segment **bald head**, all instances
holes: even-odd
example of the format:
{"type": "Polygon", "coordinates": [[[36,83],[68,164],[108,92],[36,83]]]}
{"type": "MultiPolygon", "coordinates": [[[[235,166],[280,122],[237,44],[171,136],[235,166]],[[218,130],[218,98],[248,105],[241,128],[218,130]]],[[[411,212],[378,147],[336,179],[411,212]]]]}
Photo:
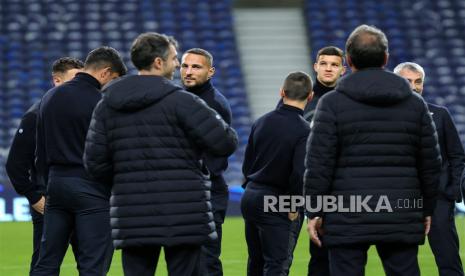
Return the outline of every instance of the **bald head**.
{"type": "Polygon", "coordinates": [[[352,32],[346,42],[346,52],[349,65],[359,70],[362,69],[372,67],[382,67],[387,63],[388,51],[388,41],[386,35],[379,29],[373,26],[361,25],[352,32]]]}

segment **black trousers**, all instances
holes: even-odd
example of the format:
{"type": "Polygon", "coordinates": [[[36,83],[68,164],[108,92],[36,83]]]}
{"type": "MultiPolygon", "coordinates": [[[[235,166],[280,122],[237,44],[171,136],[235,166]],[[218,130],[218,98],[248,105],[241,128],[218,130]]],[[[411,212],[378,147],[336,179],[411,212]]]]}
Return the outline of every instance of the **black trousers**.
{"type": "Polygon", "coordinates": [[[319,247],[310,240],[309,245],[310,256],[310,260],[308,264],[308,276],[325,276],[329,275],[329,260],[328,249],[325,247],[319,247]]]}
{"type": "MultiPolygon", "coordinates": [[[[33,226],[33,251],[30,268],[30,274],[32,271],[34,266],[39,258],[39,253],[42,235],[43,234],[44,216],[31,207],[30,208],[30,213],[32,218],[33,226]]],[[[70,243],[71,247],[72,245],[73,254],[75,258],[76,263],[78,263],[79,251],[78,253],[77,246],[75,236],[71,234],[70,243]]],[[[110,270],[111,263],[113,252],[112,247],[110,252],[108,252],[106,260],[107,272],[110,270]]]]}
{"type": "Polygon", "coordinates": [[[30,275],[35,276],[53,276],[58,275],[63,258],[67,250],[71,234],[74,236],[78,254],[77,261],[80,276],[104,276],[109,266],[108,253],[112,252],[110,223],[109,222],[109,199],[95,191],[96,185],[103,185],[78,177],[51,176],[48,185],[48,195],[44,219],[43,235],[41,240],[39,258],[30,275]]]}
{"type": "Polygon", "coordinates": [[[462,264],[459,253],[459,241],[455,224],[454,209],[455,211],[455,202],[442,199],[438,199],[432,218],[432,224],[430,232],[428,236],[430,246],[435,258],[439,273],[440,276],[463,276],[464,274],[462,264]]]}
{"type": "MultiPolygon", "coordinates": [[[[310,240],[309,243],[310,260],[308,264],[308,276],[329,276],[329,264],[328,251],[326,247],[321,248],[316,245],[310,240]]],[[[288,259],[284,266],[285,275],[289,275],[290,268],[292,264],[293,258],[293,253],[295,249],[299,236],[302,227],[304,223],[304,214],[302,210],[299,214],[299,218],[291,223],[290,233],[289,240],[289,244],[288,259]]]]}
{"type": "Polygon", "coordinates": [[[31,260],[30,269],[30,273],[31,273],[34,266],[36,264],[39,257],[39,252],[41,239],[43,231],[43,215],[34,210],[31,206],[30,208],[30,213],[32,218],[33,228],[33,252],[31,260]]]}
{"type": "Polygon", "coordinates": [[[201,262],[200,263],[201,267],[200,270],[202,276],[223,276],[223,270],[220,258],[221,253],[222,233],[222,226],[224,222],[229,199],[229,192],[228,187],[222,175],[211,174],[211,181],[212,185],[211,194],[211,201],[215,224],[218,237],[216,240],[209,241],[202,246],[201,262]]]}
{"type": "Polygon", "coordinates": [[[279,276],[284,275],[284,265],[287,261],[288,257],[288,253],[290,229],[290,221],[287,216],[287,213],[280,213],[264,212],[264,195],[273,195],[277,196],[277,194],[267,189],[255,188],[249,182],[241,200],[241,209],[243,217],[245,221],[245,233],[248,250],[248,255],[247,276],[279,276]]]}
{"type": "Polygon", "coordinates": [[[290,227],[289,244],[288,253],[288,257],[285,263],[284,264],[284,271],[285,275],[288,275],[292,264],[294,251],[304,222],[304,215],[305,217],[303,210],[299,210],[299,218],[291,222],[290,227]]]}
{"type": "MultiPolygon", "coordinates": [[[[182,246],[163,247],[169,276],[201,276],[199,269],[200,267],[200,258],[201,250],[200,246],[191,246],[186,245],[182,246]]],[[[126,276],[153,276],[156,270],[161,249],[161,246],[155,246],[151,247],[129,248],[122,249],[122,262],[124,274],[126,276]]]]}
{"type": "Polygon", "coordinates": [[[213,210],[215,224],[216,226],[216,231],[218,235],[218,239],[206,242],[202,247],[201,262],[201,276],[223,276],[223,272],[222,265],[220,258],[221,252],[222,230],[222,226],[225,218],[226,210],[213,210]]]}
{"type": "MultiPolygon", "coordinates": [[[[420,272],[417,259],[418,249],[418,245],[410,245],[394,243],[392,244],[380,244],[376,245],[377,251],[383,265],[386,276],[420,276],[420,272]]],[[[365,276],[365,266],[367,262],[367,252],[370,246],[371,245],[353,245],[349,246],[328,248],[329,255],[330,271],[330,276],[365,276]]]]}

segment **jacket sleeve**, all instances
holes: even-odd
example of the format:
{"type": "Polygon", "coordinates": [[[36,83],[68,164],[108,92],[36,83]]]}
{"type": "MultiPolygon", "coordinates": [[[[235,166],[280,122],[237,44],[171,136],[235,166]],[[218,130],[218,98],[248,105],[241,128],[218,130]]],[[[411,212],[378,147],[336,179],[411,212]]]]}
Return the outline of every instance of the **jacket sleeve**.
{"type": "Polygon", "coordinates": [[[33,170],[35,154],[36,138],[36,115],[32,113],[26,113],[23,117],[17,130],[12,143],[8,156],[5,168],[12,185],[18,194],[25,196],[31,205],[37,203],[40,199],[42,195],[36,190],[36,185],[31,180],[31,170],[33,170]]]}
{"type": "Polygon", "coordinates": [[[464,170],[461,176],[461,181],[462,195],[462,199],[465,198],[465,170],[464,170]]]}
{"type": "Polygon", "coordinates": [[[448,187],[454,187],[457,192],[456,199],[460,198],[461,177],[465,167],[465,155],[463,147],[457,129],[449,112],[445,107],[444,112],[443,120],[444,126],[444,135],[446,152],[445,153],[449,162],[449,180],[448,187]]]}
{"type": "Polygon", "coordinates": [[[83,159],[84,165],[88,173],[94,178],[104,182],[105,183],[112,183],[113,172],[113,168],[111,156],[108,146],[104,119],[105,105],[101,99],[94,110],[86,139],[83,159]]]}
{"type": "Polygon", "coordinates": [[[196,96],[185,93],[182,93],[186,96],[179,100],[176,108],[176,112],[178,119],[186,132],[188,137],[193,140],[198,147],[206,152],[216,156],[230,156],[235,150],[238,143],[238,138],[236,133],[222,118],[215,110],[207,106],[205,102],[196,96]]]}
{"type": "Polygon", "coordinates": [[[294,149],[293,158],[292,170],[289,183],[291,184],[290,191],[290,195],[303,195],[303,179],[305,168],[304,162],[306,153],[306,144],[308,136],[304,136],[297,143],[294,149]]]}
{"type": "Polygon", "coordinates": [[[213,108],[215,111],[219,113],[224,121],[229,125],[231,125],[232,121],[232,113],[231,108],[228,102],[226,101],[218,108],[213,108]]]}
{"type": "Polygon", "coordinates": [[[46,135],[45,134],[42,118],[42,114],[41,109],[42,101],[41,101],[38,108],[36,122],[36,132],[35,159],[34,166],[35,164],[36,174],[37,174],[36,179],[38,186],[47,187],[48,182],[49,168],[47,157],[47,154],[45,140],[46,135]]]}
{"type": "MultiPolygon", "coordinates": [[[[216,157],[213,155],[205,153],[204,163],[210,173],[211,177],[217,177],[223,174],[226,170],[228,166],[228,156],[220,157],[216,157]]],[[[232,114],[230,106],[228,102],[225,97],[220,97],[211,105],[206,101],[208,105],[221,115],[222,119],[229,125],[231,126],[232,120],[232,114]]]]}
{"type": "MultiPolygon", "coordinates": [[[[317,196],[325,195],[330,193],[338,152],[337,148],[338,142],[337,129],[336,114],[330,105],[331,103],[323,98],[318,102],[312,128],[307,143],[307,151],[305,161],[304,188],[304,193],[306,197],[310,197],[312,209],[315,208],[317,196]]],[[[322,215],[322,212],[317,212],[306,214],[311,218],[322,215]]]]}
{"type": "Polygon", "coordinates": [[[254,155],[255,157],[254,149],[254,145],[253,140],[254,142],[254,136],[255,124],[253,124],[250,132],[247,144],[245,151],[243,163],[242,167],[242,171],[244,178],[244,182],[242,186],[244,188],[246,188],[247,181],[248,181],[247,177],[249,174],[252,166],[254,162],[254,155]]]}
{"type": "Polygon", "coordinates": [[[437,134],[433,120],[425,103],[422,114],[421,131],[419,154],[417,161],[418,175],[420,180],[423,199],[423,208],[424,216],[432,216],[436,203],[436,197],[438,189],[438,184],[440,179],[441,161],[440,151],[439,148],[437,134]]]}

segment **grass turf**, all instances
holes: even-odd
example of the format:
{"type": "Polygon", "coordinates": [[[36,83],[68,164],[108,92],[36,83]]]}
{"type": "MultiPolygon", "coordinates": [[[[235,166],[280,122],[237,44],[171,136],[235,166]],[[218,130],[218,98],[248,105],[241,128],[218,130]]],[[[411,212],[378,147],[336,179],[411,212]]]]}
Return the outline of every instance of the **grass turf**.
{"type": "MultiPolygon", "coordinates": [[[[29,266],[32,244],[32,223],[28,222],[6,222],[0,224],[0,275],[11,276],[21,276],[28,275],[29,266]]],[[[231,276],[246,275],[247,249],[244,236],[244,229],[242,217],[228,217],[223,227],[223,246],[222,259],[225,276],[231,276]]],[[[309,239],[304,226],[295,252],[294,261],[290,275],[297,276],[302,276],[307,274],[307,264],[309,259],[308,246],[309,239]]],[[[420,246],[418,258],[423,276],[428,276],[439,275],[430,249],[428,245],[420,246]]],[[[366,269],[366,275],[384,275],[381,264],[377,255],[374,246],[369,251],[368,263],[366,269]]],[[[75,262],[70,249],[69,249],[61,267],[61,271],[60,275],[65,276],[78,275],[76,268],[75,262]]],[[[108,275],[115,276],[123,276],[120,251],[115,251],[112,264],[111,269],[108,275]]],[[[463,262],[465,255],[465,251],[463,247],[465,240],[465,217],[457,217],[456,222],[462,246],[460,254],[463,262]]],[[[161,255],[159,268],[157,270],[157,275],[167,275],[164,259],[161,255]]]]}

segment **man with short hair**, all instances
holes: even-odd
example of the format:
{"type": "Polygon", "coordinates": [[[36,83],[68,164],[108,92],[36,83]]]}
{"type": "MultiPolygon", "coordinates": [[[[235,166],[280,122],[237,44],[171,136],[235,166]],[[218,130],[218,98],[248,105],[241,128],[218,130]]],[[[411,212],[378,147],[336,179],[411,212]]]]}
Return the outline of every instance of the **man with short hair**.
{"type": "Polygon", "coordinates": [[[210,108],[199,97],[180,88],[171,81],[175,71],[179,66],[175,41],[162,34],[154,33],[145,33],[138,36],[131,46],[131,59],[140,74],[117,80],[104,89],[104,97],[96,107],[86,140],[84,160],[88,172],[94,177],[111,184],[111,226],[115,248],[121,249],[124,275],[151,276],[155,273],[161,248],[163,247],[169,275],[201,275],[199,270],[201,245],[217,237],[210,201],[210,181],[204,170],[202,159],[206,153],[219,157],[225,157],[233,153],[237,145],[237,134],[223,120],[220,115],[210,108]]]}
{"type": "MultiPolygon", "coordinates": [[[[435,257],[440,276],[463,276],[464,274],[459,252],[459,241],[454,219],[455,201],[460,202],[462,198],[461,189],[461,179],[465,166],[465,155],[462,143],[451,115],[446,107],[435,105],[428,102],[428,108],[433,118],[437,131],[442,160],[441,175],[438,192],[438,200],[432,218],[431,230],[428,235],[429,243],[432,251],[435,257]]],[[[418,64],[411,62],[405,62],[395,66],[394,73],[406,78],[410,85],[412,90],[422,95],[425,76],[424,69],[418,64]]]]}
{"type": "Polygon", "coordinates": [[[314,98],[307,105],[304,111],[304,118],[310,122],[313,118],[316,107],[321,97],[328,92],[334,90],[339,79],[345,73],[346,69],[344,65],[344,54],[342,50],[334,46],[328,46],[320,49],[317,53],[316,60],[313,66],[316,76],[316,80],[313,86],[314,98]]]}
{"type": "Polygon", "coordinates": [[[309,197],[310,203],[308,229],[311,240],[319,246],[323,244],[328,248],[331,276],[363,276],[369,247],[375,244],[387,275],[398,275],[413,276],[420,275],[417,258],[418,245],[424,243],[425,236],[429,231],[432,215],[435,205],[441,162],[435,127],[426,104],[420,96],[412,92],[406,80],[383,69],[388,60],[388,42],[384,32],[372,26],[361,25],[351,33],[346,43],[346,59],[353,72],[339,81],[334,91],[328,93],[321,98],[316,111],[312,129],[307,143],[306,170],[304,179],[305,195],[309,197]],[[337,206],[346,206],[341,210],[333,211],[327,208],[317,208],[319,203],[335,199],[337,206]],[[360,206],[347,212],[347,206],[360,206]],[[323,229],[322,241],[317,233],[323,229]],[[407,200],[410,204],[401,206],[407,200]]]}
{"type": "Polygon", "coordinates": [[[253,124],[245,154],[242,170],[245,178],[244,186],[245,191],[241,201],[241,209],[245,222],[245,232],[248,249],[247,276],[280,275],[285,275],[285,264],[288,259],[290,228],[291,222],[298,218],[298,212],[290,213],[264,212],[264,197],[268,195],[277,197],[283,195],[302,195],[305,147],[310,127],[303,117],[303,111],[308,101],[312,96],[312,82],[309,76],[302,72],[293,72],[288,75],[280,92],[283,102],[277,109],[262,116],[253,124]]]}
{"type": "MultiPolygon", "coordinates": [[[[313,68],[316,74],[316,80],[313,86],[313,99],[306,105],[303,117],[309,122],[311,122],[314,116],[315,110],[320,98],[327,93],[335,88],[336,84],[340,77],[344,74],[346,69],[344,65],[344,55],[342,50],[334,46],[327,46],[318,51],[313,68]]],[[[323,247],[318,247],[310,241],[309,244],[309,249],[311,257],[308,266],[308,276],[325,276],[329,275],[329,265],[327,249],[323,247]]],[[[288,262],[285,263],[285,274],[288,275],[293,259],[293,255],[304,219],[304,214],[303,209],[299,211],[299,216],[291,225],[291,232],[289,242],[289,255],[288,262]]]]}
{"type": "Polygon", "coordinates": [[[105,263],[108,249],[111,245],[109,214],[109,200],[110,191],[108,183],[101,183],[96,181],[86,173],[83,164],[83,156],[85,139],[94,107],[101,98],[100,88],[115,78],[126,74],[126,68],[118,52],[110,47],[101,47],[91,51],[86,59],[83,71],[79,73],[71,80],[48,91],[41,100],[38,116],[37,131],[37,160],[46,160],[47,194],[46,210],[44,216],[44,227],[42,241],[40,247],[39,259],[30,275],[37,276],[51,276],[58,275],[63,258],[66,252],[71,234],[75,237],[79,253],[78,264],[79,275],[100,276],[106,273],[105,263]]]}
{"type": "Polygon", "coordinates": [[[75,75],[79,72],[81,72],[84,67],[84,63],[80,60],[75,58],[69,57],[64,57],[55,61],[52,65],[52,78],[54,86],[58,86],[69,80],[73,79],[75,75]]]}
{"type": "MultiPolygon", "coordinates": [[[[198,96],[207,103],[208,106],[212,108],[221,115],[222,119],[230,126],[232,116],[231,109],[227,100],[212,84],[211,80],[215,72],[213,65],[213,57],[208,51],[198,48],[188,49],[183,55],[181,63],[181,79],[185,89],[190,92],[198,96]]],[[[220,257],[221,252],[222,230],[222,225],[224,222],[229,196],[228,187],[224,178],[223,174],[228,165],[228,156],[222,157],[216,157],[207,153],[204,157],[203,161],[210,174],[210,179],[212,183],[211,193],[212,197],[211,200],[218,239],[207,243],[202,248],[201,265],[202,275],[209,276],[222,276],[223,272],[220,257]]]]}
{"type": "MultiPolygon", "coordinates": [[[[13,139],[8,156],[5,168],[12,185],[18,194],[25,196],[28,200],[30,205],[30,211],[33,223],[33,251],[30,268],[31,271],[39,256],[39,250],[43,227],[43,216],[45,204],[46,183],[38,180],[42,179],[38,175],[44,174],[37,171],[36,165],[34,166],[36,142],[36,120],[40,102],[36,102],[26,111],[21,120],[17,131],[13,139]]],[[[70,80],[84,67],[84,63],[77,59],[69,57],[65,57],[57,60],[53,63],[52,70],[53,84],[58,86],[65,82],[70,80]]]]}

